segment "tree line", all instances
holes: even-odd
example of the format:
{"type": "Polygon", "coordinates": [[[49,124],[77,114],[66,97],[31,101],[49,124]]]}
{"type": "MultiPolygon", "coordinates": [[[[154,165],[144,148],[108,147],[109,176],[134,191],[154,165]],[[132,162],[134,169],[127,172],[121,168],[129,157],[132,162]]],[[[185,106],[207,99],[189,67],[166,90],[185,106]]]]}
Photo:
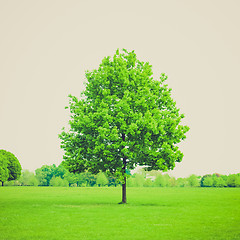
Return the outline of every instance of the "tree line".
{"type": "MultiPolygon", "coordinates": [[[[24,169],[19,179],[8,181],[3,184],[6,186],[42,186],[65,187],[121,187],[121,182],[117,178],[111,175],[101,172],[95,175],[89,172],[79,173],[75,174],[70,172],[61,164],[58,166],[54,165],[44,165],[40,168],[36,169],[34,173],[24,169]]],[[[185,178],[175,178],[156,170],[148,171],[140,170],[139,172],[132,174],[128,170],[127,186],[130,187],[240,187],[240,173],[236,174],[222,175],[217,173],[213,174],[209,174],[202,176],[198,176],[193,174],[185,178]]]]}

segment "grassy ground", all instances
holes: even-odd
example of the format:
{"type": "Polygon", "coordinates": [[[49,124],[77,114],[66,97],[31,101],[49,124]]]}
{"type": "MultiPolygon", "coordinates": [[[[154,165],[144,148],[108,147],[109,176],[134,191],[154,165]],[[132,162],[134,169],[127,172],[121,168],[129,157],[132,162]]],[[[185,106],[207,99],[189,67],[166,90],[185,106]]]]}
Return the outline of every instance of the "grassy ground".
{"type": "Polygon", "coordinates": [[[240,189],[192,188],[127,188],[127,195],[129,203],[125,205],[116,204],[121,200],[121,188],[80,188],[24,187],[0,187],[0,240],[33,240],[37,239],[52,240],[67,239],[71,240],[78,239],[95,239],[111,240],[120,239],[138,239],[191,240],[215,240],[229,240],[240,240],[240,189]]]}

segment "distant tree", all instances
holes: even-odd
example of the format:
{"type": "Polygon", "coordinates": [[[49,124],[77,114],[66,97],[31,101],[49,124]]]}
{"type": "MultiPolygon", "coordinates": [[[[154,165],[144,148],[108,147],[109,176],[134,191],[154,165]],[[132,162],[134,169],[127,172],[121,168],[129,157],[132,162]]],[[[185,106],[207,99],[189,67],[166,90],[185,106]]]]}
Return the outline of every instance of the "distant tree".
{"type": "Polygon", "coordinates": [[[2,187],[5,181],[6,182],[8,179],[9,175],[8,164],[6,156],[4,155],[0,152],[0,180],[2,183],[2,187]]]}
{"type": "Polygon", "coordinates": [[[103,186],[104,186],[108,184],[108,180],[104,173],[100,172],[97,176],[97,180],[96,181],[97,185],[102,187],[103,186]]]}
{"type": "Polygon", "coordinates": [[[212,178],[211,174],[207,174],[203,176],[202,177],[200,181],[200,186],[203,187],[204,187],[204,182],[205,178],[210,177],[208,178],[212,178]]]}
{"type": "Polygon", "coordinates": [[[50,181],[49,185],[55,187],[68,187],[69,185],[68,181],[65,179],[60,178],[62,177],[57,177],[53,176],[50,181]]]}
{"type": "Polygon", "coordinates": [[[142,173],[134,173],[132,176],[133,182],[132,180],[133,187],[143,187],[143,185],[145,181],[145,179],[142,173]]]}
{"type": "Polygon", "coordinates": [[[213,179],[213,186],[216,187],[226,187],[227,185],[226,181],[221,177],[216,177],[218,178],[213,179]]]}
{"type": "Polygon", "coordinates": [[[152,187],[153,185],[153,183],[151,179],[149,178],[145,179],[145,180],[143,184],[144,187],[152,187]]]}
{"type": "Polygon", "coordinates": [[[77,175],[76,175],[73,173],[71,173],[67,171],[64,175],[63,177],[69,184],[69,186],[76,183],[77,185],[77,175]]]}
{"type": "Polygon", "coordinates": [[[156,178],[154,182],[154,185],[158,187],[166,187],[170,186],[170,181],[169,183],[170,178],[168,174],[159,174],[156,178]]]}
{"type": "Polygon", "coordinates": [[[82,172],[84,173],[76,174],[77,180],[77,185],[80,186],[94,186],[96,183],[96,176],[89,172],[82,172]]]}
{"type": "Polygon", "coordinates": [[[227,186],[226,182],[222,176],[221,174],[216,173],[212,175],[213,185],[213,187],[223,187],[227,186]]]}
{"type": "Polygon", "coordinates": [[[227,179],[227,186],[230,187],[240,187],[240,175],[238,174],[230,174],[227,179]]]}
{"type": "Polygon", "coordinates": [[[65,174],[69,172],[68,171],[64,166],[65,165],[61,164],[57,167],[56,167],[53,173],[54,176],[57,177],[61,177],[63,179],[65,174]]]}
{"type": "Polygon", "coordinates": [[[154,185],[158,187],[165,187],[166,185],[165,181],[162,175],[159,174],[156,178],[154,182],[154,185]]]}
{"type": "Polygon", "coordinates": [[[176,181],[175,177],[171,177],[169,180],[169,186],[172,187],[176,187],[177,185],[177,179],[176,181]]]}
{"type": "Polygon", "coordinates": [[[38,186],[39,183],[37,179],[34,174],[35,173],[33,173],[28,170],[23,170],[20,178],[19,179],[20,184],[24,186],[38,186]]]}
{"type": "Polygon", "coordinates": [[[38,179],[40,187],[41,186],[49,186],[50,181],[51,179],[54,175],[56,171],[56,167],[57,168],[55,164],[49,166],[47,165],[43,165],[42,167],[35,170],[36,176],[37,180],[38,179]]]}
{"type": "Polygon", "coordinates": [[[178,187],[185,187],[189,186],[188,183],[187,179],[185,178],[178,178],[176,181],[177,188],[178,187]]]}
{"type": "Polygon", "coordinates": [[[203,187],[212,187],[213,185],[213,181],[212,176],[208,176],[204,178],[202,184],[203,187]]]}
{"type": "Polygon", "coordinates": [[[134,169],[136,165],[147,166],[149,170],[162,170],[173,169],[175,166],[175,162],[181,162],[183,155],[177,145],[182,140],[186,138],[185,133],[190,129],[186,126],[179,125],[184,116],[177,107],[171,96],[171,90],[165,83],[167,76],[163,73],[158,81],[153,79],[152,67],[149,63],[145,63],[138,60],[134,51],[130,52],[124,49],[122,54],[118,50],[112,59],[109,57],[104,58],[98,69],[86,72],[86,78],[88,82],[80,100],[73,96],[70,96],[70,110],[71,114],[70,127],[70,131],[64,131],[59,136],[62,141],[60,146],[65,150],[64,159],[66,164],[70,172],[79,173],[87,170],[95,174],[100,171],[113,173],[122,183],[122,203],[126,203],[126,169],[134,169]]]}
{"type": "Polygon", "coordinates": [[[111,175],[109,176],[108,177],[108,186],[114,186],[115,187],[119,185],[119,182],[117,178],[112,175],[111,175]]]}
{"type": "Polygon", "coordinates": [[[2,183],[2,187],[3,185],[3,184],[7,179],[7,181],[16,180],[20,177],[21,173],[21,169],[22,169],[18,159],[15,156],[15,155],[5,150],[0,150],[0,180],[2,183]]]}
{"type": "Polygon", "coordinates": [[[200,183],[198,177],[195,175],[193,174],[191,175],[187,178],[188,184],[190,187],[196,187],[200,186],[200,183]]]}
{"type": "Polygon", "coordinates": [[[128,178],[127,181],[127,186],[130,187],[134,187],[135,185],[135,178],[133,178],[132,176],[128,178]]]}

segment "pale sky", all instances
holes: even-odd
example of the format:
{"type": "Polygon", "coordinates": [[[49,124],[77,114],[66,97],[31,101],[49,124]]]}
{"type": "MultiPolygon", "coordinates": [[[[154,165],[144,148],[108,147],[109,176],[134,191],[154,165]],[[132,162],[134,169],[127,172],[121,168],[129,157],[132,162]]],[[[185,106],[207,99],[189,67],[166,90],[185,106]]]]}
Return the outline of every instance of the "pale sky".
{"type": "Polygon", "coordinates": [[[183,123],[190,127],[186,140],[181,143],[180,147],[184,154],[183,161],[177,165],[174,171],[168,172],[177,177],[184,177],[193,173],[201,175],[216,172],[224,174],[240,172],[239,141],[240,131],[239,95],[240,83],[240,0],[201,0],[135,1],[127,0],[116,1],[110,0],[95,1],[73,0],[58,1],[44,0],[14,0],[8,1],[0,0],[0,148],[12,152],[19,160],[23,168],[33,171],[45,164],[60,164],[63,154],[58,137],[62,127],[67,125],[69,114],[64,108],[68,105],[68,94],[79,96],[84,87],[84,72],[98,67],[104,56],[113,56],[117,48],[122,49],[134,50],[139,60],[148,61],[153,65],[154,76],[158,78],[162,72],[168,75],[168,84],[173,90],[173,97],[181,111],[186,116],[183,123]]]}

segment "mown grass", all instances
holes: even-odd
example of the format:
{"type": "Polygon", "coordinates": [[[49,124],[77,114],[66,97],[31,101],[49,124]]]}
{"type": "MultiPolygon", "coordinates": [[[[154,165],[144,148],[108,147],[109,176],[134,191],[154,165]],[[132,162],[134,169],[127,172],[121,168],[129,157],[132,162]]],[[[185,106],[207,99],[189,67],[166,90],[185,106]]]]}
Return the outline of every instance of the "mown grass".
{"type": "Polygon", "coordinates": [[[42,187],[2,187],[0,190],[0,240],[29,240],[42,239],[46,240],[71,239],[105,239],[103,240],[112,239],[135,239],[194,240],[215,240],[228,240],[240,240],[240,189],[194,188],[127,188],[128,205],[121,205],[117,204],[121,198],[121,188],[64,188],[42,187]]]}

